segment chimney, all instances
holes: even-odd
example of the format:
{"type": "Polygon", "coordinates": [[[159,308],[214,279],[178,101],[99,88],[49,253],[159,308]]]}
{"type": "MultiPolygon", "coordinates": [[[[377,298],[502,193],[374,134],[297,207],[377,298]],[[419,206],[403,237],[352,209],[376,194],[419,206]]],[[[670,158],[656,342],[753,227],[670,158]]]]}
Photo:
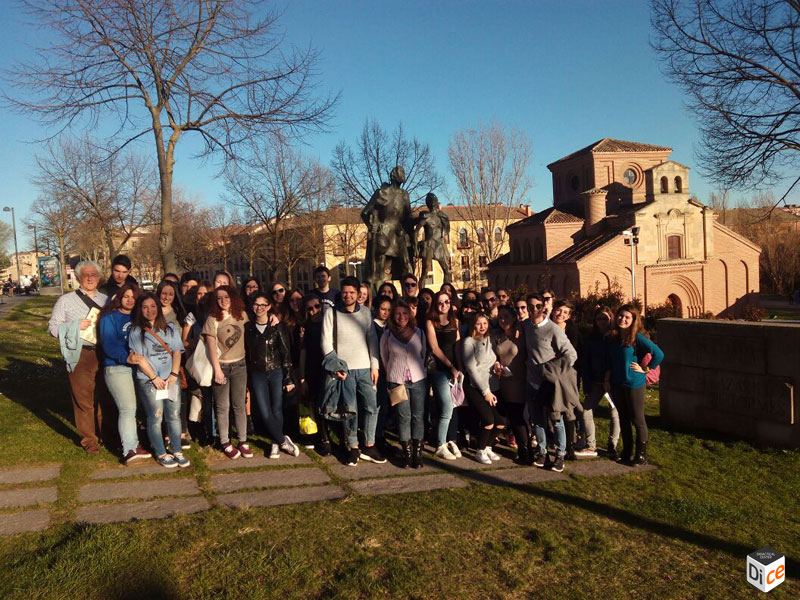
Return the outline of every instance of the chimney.
{"type": "Polygon", "coordinates": [[[582,193],[584,210],[584,231],[586,236],[589,237],[596,235],[602,227],[602,222],[606,215],[606,200],[607,190],[598,188],[594,188],[582,193]]]}

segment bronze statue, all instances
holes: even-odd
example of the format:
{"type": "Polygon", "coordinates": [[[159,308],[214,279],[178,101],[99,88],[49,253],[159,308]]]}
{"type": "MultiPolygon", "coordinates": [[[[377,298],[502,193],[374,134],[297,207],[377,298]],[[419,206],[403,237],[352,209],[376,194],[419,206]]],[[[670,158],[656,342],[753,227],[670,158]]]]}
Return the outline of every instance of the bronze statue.
{"type": "Polygon", "coordinates": [[[417,256],[422,259],[422,279],[426,277],[430,269],[433,259],[438,262],[442,270],[444,283],[451,283],[451,273],[447,248],[449,244],[450,222],[446,214],[441,210],[437,196],[433,193],[427,193],[426,200],[427,212],[422,212],[418,218],[414,231],[414,240],[416,240],[418,231],[421,227],[424,232],[424,240],[418,243],[417,256]]]}
{"type": "Polygon", "coordinates": [[[413,272],[410,251],[413,232],[413,221],[408,193],[400,187],[406,180],[403,167],[398,165],[390,173],[390,183],[383,183],[380,189],[376,190],[360,215],[367,226],[368,233],[366,255],[365,281],[373,287],[379,286],[386,279],[400,279],[404,273],[413,272]]]}

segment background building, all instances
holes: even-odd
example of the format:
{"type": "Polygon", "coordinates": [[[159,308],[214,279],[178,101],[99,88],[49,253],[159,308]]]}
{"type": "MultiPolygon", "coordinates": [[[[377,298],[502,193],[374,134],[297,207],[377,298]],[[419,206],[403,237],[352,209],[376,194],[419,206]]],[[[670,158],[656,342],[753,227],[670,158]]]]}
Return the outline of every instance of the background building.
{"type": "Polygon", "coordinates": [[[583,295],[593,290],[607,291],[617,284],[629,299],[632,295],[632,278],[636,279],[636,294],[646,307],[670,302],[685,316],[696,317],[710,311],[716,315],[738,312],[759,289],[759,246],[719,223],[713,210],[690,197],[688,167],[670,160],[671,148],[605,138],[549,165],[553,180],[554,206],[509,226],[510,252],[491,263],[489,278],[494,285],[532,290],[552,288],[558,296],[583,295]],[[632,254],[626,240],[631,241],[633,228],[639,228],[632,254]]]}

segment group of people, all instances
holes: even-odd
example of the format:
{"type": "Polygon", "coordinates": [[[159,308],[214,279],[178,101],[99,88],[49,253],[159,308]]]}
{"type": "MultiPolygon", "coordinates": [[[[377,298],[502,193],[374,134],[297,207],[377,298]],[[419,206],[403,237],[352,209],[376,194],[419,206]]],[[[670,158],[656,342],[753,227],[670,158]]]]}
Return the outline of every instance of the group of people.
{"type": "Polygon", "coordinates": [[[387,281],[375,291],[352,276],[341,279],[339,291],[332,289],[330,271],[322,265],[314,271],[315,288],[306,293],[277,281],[266,287],[249,277],[237,287],[231,274],[220,270],[207,282],[194,273],[166,274],[155,293],[142,291],[130,275],[130,259],[120,255],[113,260],[111,277],[101,286],[99,265],[86,260],[74,269],[80,288],[58,299],[49,324],[50,333],[59,339],[67,367],[77,429],[86,452],[97,453],[102,440],[109,448],[120,447],[125,464],[152,456],[165,468],[190,466],[183,452],[194,441],[204,446],[215,444],[230,460],[255,456],[248,436],[255,432],[271,440],[266,456],[298,455],[300,441],[321,455],[331,454],[337,441],[344,464],[355,466],[361,460],[382,463],[391,451],[400,467],[422,468],[426,441],[441,460],[458,460],[469,447],[475,460],[487,464],[500,459],[494,447],[501,440],[516,449],[516,462],[562,471],[566,460],[598,455],[593,413],[603,398],[610,404],[611,424],[607,450],[612,458],[634,465],[647,463],[647,427],[644,414],[646,374],[660,364],[664,354],[643,332],[640,314],[634,305],[596,308],[591,333],[582,339],[571,320],[574,307],[568,300],[558,300],[550,289],[513,298],[507,290],[461,291],[445,283],[438,292],[420,287],[416,276],[407,274],[400,279],[401,291],[387,281]],[[314,435],[298,429],[298,406],[304,407],[316,426],[314,435]],[[189,358],[214,372],[207,381],[193,379],[189,358]],[[399,449],[387,443],[387,434],[397,437],[399,449]]]}

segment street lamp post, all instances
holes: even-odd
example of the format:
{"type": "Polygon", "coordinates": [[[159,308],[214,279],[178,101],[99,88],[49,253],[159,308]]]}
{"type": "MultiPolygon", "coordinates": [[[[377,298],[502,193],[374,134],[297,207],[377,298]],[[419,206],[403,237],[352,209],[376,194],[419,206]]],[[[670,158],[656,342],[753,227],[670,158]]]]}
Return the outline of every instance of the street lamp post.
{"type": "Polygon", "coordinates": [[[17,271],[17,281],[19,281],[21,274],[18,249],[17,244],[17,239],[15,221],[15,217],[14,208],[6,206],[3,209],[4,212],[11,212],[12,218],[12,226],[14,241],[14,247],[16,259],[17,271]]]}
{"type": "Polygon", "coordinates": [[[34,237],[35,268],[36,270],[37,277],[41,282],[41,275],[39,271],[38,254],[38,249],[37,226],[35,225],[28,225],[29,229],[33,229],[34,237]]]}
{"type": "Polygon", "coordinates": [[[362,261],[349,261],[349,265],[353,268],[353,275],[357,277],[358,277],[358,268],[362,263],[362,261]]]}
{"type": "Polygon", "coordinates": [[[638,236],[640,229],[637,225],[629,230],[625,230],[620,233],[625,237],[624,243],[630,246],[631,254],[631,268],[632,290],[632,301],[636,300],[635,262],[635,248],[639,242],[638,236]]]}

